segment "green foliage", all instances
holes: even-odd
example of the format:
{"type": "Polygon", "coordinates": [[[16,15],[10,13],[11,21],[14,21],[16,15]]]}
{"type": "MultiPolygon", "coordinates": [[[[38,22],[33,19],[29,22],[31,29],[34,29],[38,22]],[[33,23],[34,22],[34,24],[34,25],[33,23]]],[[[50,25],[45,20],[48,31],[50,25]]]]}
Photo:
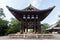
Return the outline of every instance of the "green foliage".
{"type": "Polygon", "coordinates": [[[45,23],[41,24],[41,32],[44,33],[46,32],[46,30],[50,25],[48,23],[45,23]]]}
{"type": "Polygon", "coordinates": [[[5,13],[4,15],[3,10],[4,9],[0,8],[0,18],[3,17],[5,17],[5,13]]]}
{"type": "Polygon", "coordinates": [[[4,9],[0,8],[0,36],[5,35],[5,34],[7,31],[8,25],[8,21],[2,19],[4,16],[5,18],[5,13],[4,15],[3,10],[4,9]]]}
{"type": "Polygon", "coordinates": [[[15,19],[16,20],[13,20],[10,22],[8,30],[6,34],[10,34],[15,33],[20,31],[20,25],[19,21],[15,19]]]}
{"type": "Polygon", "coordinates": [[[58,17],[60,18],[60,14],[58,17]]]}
{"type": "Polygon", "coordinates": [[[5,35],[5,34],[7,31],[8,25],[8,21],[4,20],[0,18],[0,36],[5,35]]]}
{"type": "Polygon", "coordinates": [[[60,28],[60,20],[58,20],[57,23],[60,28]]]}
{"type": "Polygon", "coordinates": [[[6,35],[11,33],[15,33],[20,31],[20,25],[19,21],[13,18],[12,19],[11,23],[10,21],[9,23],[8,21],[1,19],[6,16],[5,15],[3,12],[3,10],[4,9],[0,8],[0,35],[3,36],[1,35],[6,35]]]}
{"type": "MultiPolygon", "coordinates": [[[[58,20],[57,23],[60,28],[60,19],[58,20]]],[[[60,14],[58,17],[60,18],[60,16],[60,14]]]]}

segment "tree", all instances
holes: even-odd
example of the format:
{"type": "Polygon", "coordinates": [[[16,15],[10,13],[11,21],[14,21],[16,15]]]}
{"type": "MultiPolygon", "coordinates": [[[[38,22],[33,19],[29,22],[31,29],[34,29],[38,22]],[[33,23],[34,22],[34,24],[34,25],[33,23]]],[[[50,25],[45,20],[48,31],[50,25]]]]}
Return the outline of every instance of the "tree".
{"type": "MultiPolygon", "coordinates": [[[[58,19],[57,23],[60,28],[60,19],[58,19]]],[[[60,18],[60,14],[58,17],[60,18]]]]}
{"type": "Polygon", "coordinates": [[[4,9],[0,8],[0,18],[5,17],[5,13],[4,15],[3,10],[4,9]]]}
{"type": "Polygon", "coordinates": [[[7,31],[8,25],[8,21],[4,20],[0,18],[0,36],[6,35],[5,34],[7,31]]]}
{"type": "Polygon", "coordinates": [[[9,27],[7,33],[8,34],[10,34],[15,33],[20,31],[20,25],[19,21],[15,19],[16,20],[13,20],[10,22],[9,27]]]}
{"type": "Polygon", "coordinates": [[[41,32],[44,33],[45,33],[47,28],[51,26],[47,23],[43,23],[42,25],[41,23],[41,32]]]}
{"type": "Polygon", "coordinates": [[[6,35],[5,34],[7,31],[8,25],[8,21],[7,21],[1,18],[5,17],[5,13],[4,15],[3,10],[4,9],[0,8],[0,36],[6,35]]]}
{"type": "Polygon", "coordinates": [[[58,20],[57,23],[60,28],[60,20],[58,20]]]}
{"type": "Polygon", "coordinates": [[[58,17],[60,18],[60,14],[58,17]]]}

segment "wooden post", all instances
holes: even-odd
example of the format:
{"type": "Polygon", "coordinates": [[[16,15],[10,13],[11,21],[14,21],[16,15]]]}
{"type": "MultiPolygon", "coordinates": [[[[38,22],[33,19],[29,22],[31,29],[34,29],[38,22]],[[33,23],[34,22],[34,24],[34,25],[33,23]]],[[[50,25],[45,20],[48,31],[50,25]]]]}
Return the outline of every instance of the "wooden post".
{"type": "Polygon", "coordinates": [[[41,33],[41,28],[40,21],[37,21],[37,33],[41,33]]]}
{"type": "Polygon", "coordinates": [[[37,30],[36,25],[36,21],[34,21],[34,31],[36,34],[37,30]]]}
{"type": "Polygon", "coordinates": [[[24,23],[25,22],[21,21],[20,33],[23,34],[24,32],[24,23]]]}

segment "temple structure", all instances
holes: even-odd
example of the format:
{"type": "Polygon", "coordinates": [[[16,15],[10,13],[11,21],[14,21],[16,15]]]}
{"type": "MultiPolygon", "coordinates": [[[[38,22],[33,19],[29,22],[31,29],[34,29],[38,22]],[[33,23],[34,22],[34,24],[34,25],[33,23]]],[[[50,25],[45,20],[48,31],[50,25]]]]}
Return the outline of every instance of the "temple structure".
{"type": "Polygon", "coordinates": [[[60,26],[56,23],[54,24],[50,27],[47,29],[46,30],[47,33],[51,33],[55,32],[59,34],[60,34],[60,26]]]}
{"type": "Polygon", "coordinates": [[[40,10],[31,5],[30,5],[24,9],[20,10],[14,9],[8,6],[7,7],[12,14],[21,22],[20,25],[21,25],[20,32],[21,33],[23,34],[24,32],[28,33],[29,31],[29,29],[33,34],[33,32],[36,33],[41,33],[41,21],[45,19],[49,14],[55,7],[55,6],[48,8],[49,9],[40,10]],[[32,30],[33,31],[31,31],[31,30],[32,30]]]}

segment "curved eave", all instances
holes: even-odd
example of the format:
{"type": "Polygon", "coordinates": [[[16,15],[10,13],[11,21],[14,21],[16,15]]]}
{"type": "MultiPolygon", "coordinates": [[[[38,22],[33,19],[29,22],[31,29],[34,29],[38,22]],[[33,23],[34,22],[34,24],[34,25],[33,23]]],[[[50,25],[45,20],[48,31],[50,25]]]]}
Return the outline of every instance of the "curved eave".
{"type": "Polygon", "coordinates": [[[55,7],[56,6],[54,6],[50,8],[45,10],[40,10],[43,12],[41,14],[44,16],[41,16],[41,21],[45,19],[55,7]]]}
{"type": "Polygon", "coordinates": [[[15,16],[19,14],[21,13],[25,14],[26,13],[31,13],[29,12],[33,13],[34,12],[35,13],[39,13],[40,15],[40,21],[41,21],[46,18],[49,14],[55,7],[55,6],[49,8],[44,10],[34,11],[29,10],[31,11],[29,11],[17,10],[7,6],[7,7],[12,14],[19,20],[20,20],[18,16],[15,16]],[[17,13],[18,13],[18,14],[17,14],[17,13]]]}
{"type": "Polygon", "coordinates": [[[10,11],[11,12],[33,12],[38,11],[36,12],[48,11],[49,9],[49,11],[55,8],[55,6],[51,7],[47,9],[41,10],[34,10],[36,11],[32,10],[18,10],[8,6],[6,6],[10,11]]]}

